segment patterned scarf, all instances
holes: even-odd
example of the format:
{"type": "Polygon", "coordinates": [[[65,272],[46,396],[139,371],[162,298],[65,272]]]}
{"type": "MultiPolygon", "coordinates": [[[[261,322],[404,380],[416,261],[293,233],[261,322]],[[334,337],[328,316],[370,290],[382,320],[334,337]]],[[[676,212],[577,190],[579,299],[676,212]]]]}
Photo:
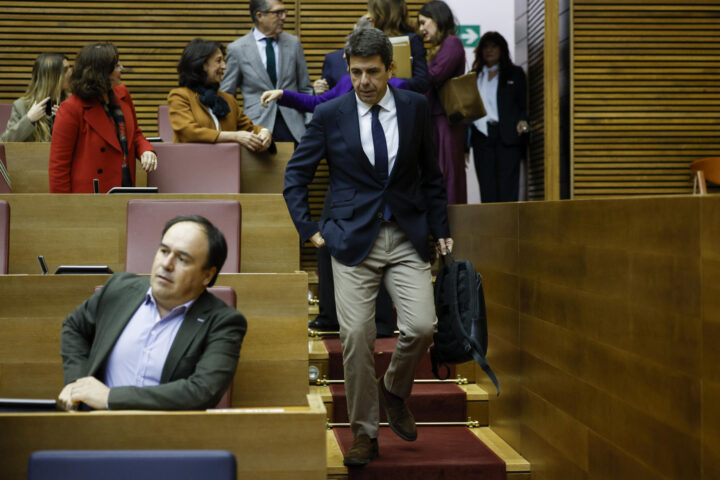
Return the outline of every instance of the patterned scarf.
{"type": "Polygon", "coordinates": [[[223,118],[230,112],[230,108],[225,99],[218,95],[219,84],[216,83],[212,84],[207,84],[196,87],[195,91],[198,93],[201,103],[210,109],[217,118],[223,118]]]}
{"type": "Polygon", "coordinates": [[[119,101],[111,89],[108,96],[109,103],[101,102],[106,113],[115,125],[116,133],[118,139],[123,153],[122,172],[122,187],[132,187],[132,180],[128,163],[128,149],[126,123],[119,101]]]}

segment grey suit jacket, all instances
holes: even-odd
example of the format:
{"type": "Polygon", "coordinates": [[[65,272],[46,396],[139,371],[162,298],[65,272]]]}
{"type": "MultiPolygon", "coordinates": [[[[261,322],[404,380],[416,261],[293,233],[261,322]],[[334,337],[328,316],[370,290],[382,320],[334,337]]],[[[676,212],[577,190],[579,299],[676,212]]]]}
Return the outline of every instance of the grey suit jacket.
{"type": "MultiPolygon", "coordinates": [[[[0,136],[0,142],[20,142],[31,141],[31,137],[34,131],[35,125],[30,120],[27,115],[28,108],[22,99],[18,99],[14,101],[10,117],[7,124],[6,130],[0,136]]],[[[46,141],[50,141],[49,137],[46,141]]]]}
{"type": "Polygon", "coordinates": [[[283,118],[296,141],[299,141],[305,131],[305,115],[291,108],[278,106],[277,102],[273,102],[266,108],[261,105],[260,98],[265,90],[280,89],[296,91],[308,94],[313,94],[303,50],[300,42],[295,36],[283,32],[278,37],[279,57],[278,61],[279,71],[277,85],[273,86],[260,57],[254,36],[252,32],[232,42],[227,49],[227,65],[220,89],[235,96],[237,87],[243,96],[243,110],[255,125],[261,125],[273,131],[278,108],[280,108],[283,118]]]}
{"type": "MultiPolygon", "coordinates": [[[[246,320],[239,312],[205,290],[188,310],[168,353],[161,376],[160,385],[146,387],[124,386],[110,388],[109,407],[113,409],[185,410],[212,408],[216,405],[232,381],[237,365],[241,343],[247,328],[246,320]]],[[[119,273],[112,276],[105,285],[68,316],[63,324],[61,338],[61,353],[66,384],[86,376],[94,376],[103,382],[107,359],[121,333],[145,297],[149,286],[149,278],[126,273],[119,273]]]]}

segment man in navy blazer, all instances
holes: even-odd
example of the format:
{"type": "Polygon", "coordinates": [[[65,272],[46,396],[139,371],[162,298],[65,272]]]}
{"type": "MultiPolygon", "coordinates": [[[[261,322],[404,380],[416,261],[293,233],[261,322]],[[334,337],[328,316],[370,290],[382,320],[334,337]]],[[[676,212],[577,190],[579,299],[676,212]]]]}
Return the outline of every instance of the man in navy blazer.
{"type": "Polygon", "coordinates": [[[392,44],[382,31],[373,28],[358,30],[349,35],[345,51],[355,91],[318,106],[308,129],[287,166],[284,193],[290,214],[303,241],[310,240],[318,248],[326,245],[331,253],[350,422],[354,437],[353,446],[345,453],[344,464],[350,466],[363,466],[378,456],[377,438],[379,404],[385,408],[391,428],[402,438],[412,442],[417,436],[415,422],[405,403],[410,394],[417,365],[431,343],[436,323],[430,267],[429,233],[437,240],[437,249],[444,253],[452,248],[446,209],[447,199],[432,140],[428,103],[422,94],[390,88],[387,83],[392,74],[392,44]],[[374,309],[376,296],[381,282],[386,286],[397,308],[400,334],[387,371],[376,383],[373,356],[375,336],[374,309]],[[307,199],[308,187],[322,158],[328,161],[330,175],[329,184],[330,214],[319,222],[312,221],[307,199]]]}

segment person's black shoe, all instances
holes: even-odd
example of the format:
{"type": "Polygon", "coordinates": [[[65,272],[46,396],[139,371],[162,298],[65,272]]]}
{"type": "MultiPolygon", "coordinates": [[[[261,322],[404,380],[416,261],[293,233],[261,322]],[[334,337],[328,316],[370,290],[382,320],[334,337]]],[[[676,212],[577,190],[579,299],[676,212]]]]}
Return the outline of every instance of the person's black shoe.
{"type": "Polygon", "coordinates": [[[339,331],[339,324],[330,320],[325,317],[318,316],[313,320],[308,322],[308,328],[313,330],[322,331],[339,331]]]}

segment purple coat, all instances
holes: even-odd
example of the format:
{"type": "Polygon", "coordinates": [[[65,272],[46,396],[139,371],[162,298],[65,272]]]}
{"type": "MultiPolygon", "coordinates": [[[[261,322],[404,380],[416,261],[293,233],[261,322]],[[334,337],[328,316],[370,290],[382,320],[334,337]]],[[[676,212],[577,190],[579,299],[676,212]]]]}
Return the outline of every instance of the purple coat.
{"type": "MultiPolygon", "coordinates": [[[[313,112],[316,106],[327,101],[345,94],[353,90],[351,78],[349,74],[344,74],[340,79],[335,87],[321,95],[313,95],[287,90],[283,90],[283,96],[278,100],[278,104],[282,106],[293,108],[302,112],[313,112]]],[[[388,83],[395,88],[404,89],[408,89],[408,82],[399,78],[391,77],[388,83]]]]}

